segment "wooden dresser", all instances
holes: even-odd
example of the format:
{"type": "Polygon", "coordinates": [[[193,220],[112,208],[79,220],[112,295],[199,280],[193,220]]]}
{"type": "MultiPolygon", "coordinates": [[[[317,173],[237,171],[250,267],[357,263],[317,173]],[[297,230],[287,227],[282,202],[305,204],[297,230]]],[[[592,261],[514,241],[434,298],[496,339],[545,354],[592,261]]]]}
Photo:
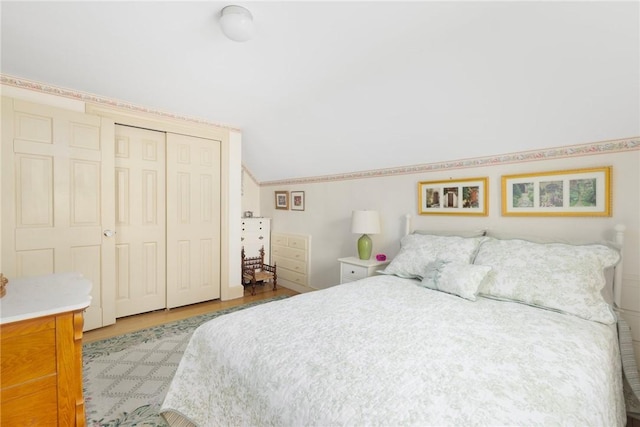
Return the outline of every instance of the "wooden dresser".
{"type": "Polygon", "coordinates": [[[0,426],[85,426],[85,416],[82,377],[82,340],[83,312],[90,304],[91,282],[74,273],[66,273],[32,278],[10,279],[6,294],[0,301],[0,426]]]}

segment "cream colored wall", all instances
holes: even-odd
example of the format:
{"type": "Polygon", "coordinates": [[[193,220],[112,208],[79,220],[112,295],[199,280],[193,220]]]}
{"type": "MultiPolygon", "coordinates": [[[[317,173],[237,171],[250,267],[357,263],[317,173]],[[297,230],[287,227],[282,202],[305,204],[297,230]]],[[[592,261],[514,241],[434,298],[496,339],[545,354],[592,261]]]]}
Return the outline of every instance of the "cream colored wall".
{"type": "MultiPolygon", "coordinates": [[[[624,273],[627,281],[640,289],[638,264],[640,241],[640,150],[520,163],[504,164],[475,168],[453,169],[422,173],[286,185],[267,185],[261,187],[261,213],[273,218],[271,230],[313,235],[313,253],[311,283],[314,288],[323,288],[336,284],[340,278],[337,258],[356,255],[356,235],[350,234],[350,218],[352,210],[373,209],[381,212],[382,234],[372,236],[375,253],[385,253],[392,258],[399,249],[399,240],[404,232],[404,218],[407,213],[413,215],[413,228],[432,229],[471,229],[484,228],[503,233],[557,238],[575,241],[590,241],[612,238],[611,232],[615,224],[621,223],[627,226],[625,249],[625,257],[630,261],[625,264],[624,273]],[[500,210],[500,177],[508,174],[606,166],[612,165],[613,217],[502,217],[500,210]],[[417,182],[422,181],[471,178],[469,177],[489,177],[489,215],[484,217],[433,215],[417,216],[417,182]],[[305,191],[306,211],[274,210],[273,195],[275,190],[305,191]]],[[[640,312],[640,291],[634,301],[628,299],[635,294],[626,289],[626,304],[640,312]]]]}
{"type": "Polygon", "coordinates": [[[258,217],[261,216],[260,205],[260,187],[252,175],[243,166],[242,173],[242,207],[241,211],[243,215],[247,211],[251,211],[254,217],[258,217]]]}

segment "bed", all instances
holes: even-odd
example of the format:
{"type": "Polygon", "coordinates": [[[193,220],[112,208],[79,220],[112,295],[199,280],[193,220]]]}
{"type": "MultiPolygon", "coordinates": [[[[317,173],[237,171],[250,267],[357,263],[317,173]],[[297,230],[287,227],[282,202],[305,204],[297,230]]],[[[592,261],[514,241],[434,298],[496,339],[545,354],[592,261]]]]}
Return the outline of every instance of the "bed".
{"type": "MultiPolygon", "coordinates": [[[[222,316],[199,327],[191,338],[160,411],[171,426],[260,425],[296,426],[381,425],[450,426],[471,425],[564,425],[624,426],[626,422],[619,346],[611,298],[620,298],[619,290],[606,297],[607,282],[619,275],[620,250],[608,244],[573,245],[561,243],[540,243],[519,239],[501,239],[489,236],[443,236],[413,232],[402,238],[400,251],[381,275],[261,305],[222,316]]],[[[623,231],[617,231],[619,245],[623,231]]]]}

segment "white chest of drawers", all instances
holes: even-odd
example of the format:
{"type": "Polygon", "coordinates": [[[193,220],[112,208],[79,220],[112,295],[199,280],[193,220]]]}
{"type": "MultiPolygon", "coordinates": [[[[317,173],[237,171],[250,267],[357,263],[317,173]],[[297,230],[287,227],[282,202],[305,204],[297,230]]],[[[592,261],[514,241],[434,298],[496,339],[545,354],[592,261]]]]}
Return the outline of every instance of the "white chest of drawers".
{"type": "Polygon", "coordinates": [[[246,256],[251,257],[259,256],[260,249],[264,246],[265,256],[265,263],[270,264],[271,262],[271,256],[270,249],[271,243],[270,218],[263,218],[242,218],[242,231],[241,235],[242,245],[244,247],[246,256]]]}

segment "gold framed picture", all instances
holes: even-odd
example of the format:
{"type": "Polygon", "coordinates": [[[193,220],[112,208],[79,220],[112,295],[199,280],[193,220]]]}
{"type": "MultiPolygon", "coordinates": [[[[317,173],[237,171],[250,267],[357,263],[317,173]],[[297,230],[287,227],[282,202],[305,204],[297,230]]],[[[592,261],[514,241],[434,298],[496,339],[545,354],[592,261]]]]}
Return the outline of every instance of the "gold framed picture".
{"type": "Polygon", "coordinates": [[[287,191],[275,191],[275,208],[277,209],[288,210],[289,208],[289,192],[287,191]]]}
{"type": "Polygon", "coordinates": [[[611,167],[606,167],[566,170],[510,175],[502,175],[502,216],[611,216],[611,167]]]}
{"type": "Polygon", "coordinates": [[[475,215],[484,216],[488,215],[488,177],[479,177],[481,178],[457,179],[434,181],[424,181],[418,183],[418,214],[423,215],[433,214],[440,215],[475,215]]]}

